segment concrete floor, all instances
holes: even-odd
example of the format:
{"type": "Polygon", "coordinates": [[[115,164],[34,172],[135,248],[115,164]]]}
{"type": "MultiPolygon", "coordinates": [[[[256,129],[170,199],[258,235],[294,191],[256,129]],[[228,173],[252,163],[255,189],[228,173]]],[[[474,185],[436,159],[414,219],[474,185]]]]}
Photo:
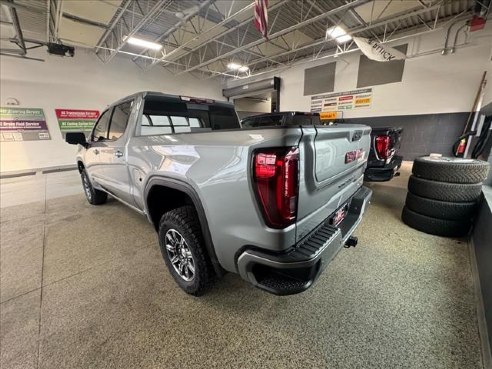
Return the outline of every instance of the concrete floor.
{"type": "Polygon", "coordinates": [[[386,184],[373,184],[374,198],[364,220],[356,233],[360,245],[354,249],[343,249],[315,285],[305,293],[288,297],[277,297],[253,288],[235,275],[226,275],[205,297],[193,298],[181,292],[167,272],[158,249],[156,235],[145,219],[114,200],[101,207],[91,207],[84,199],[76,171],[1,182],[1,368],[211,368],[430,368],[463,369],[482,368],[476,312],[476,303],[467,242],[432,236],[407,228],[400,220],[409,168],[405,166],[406,175],[386,184]]]}

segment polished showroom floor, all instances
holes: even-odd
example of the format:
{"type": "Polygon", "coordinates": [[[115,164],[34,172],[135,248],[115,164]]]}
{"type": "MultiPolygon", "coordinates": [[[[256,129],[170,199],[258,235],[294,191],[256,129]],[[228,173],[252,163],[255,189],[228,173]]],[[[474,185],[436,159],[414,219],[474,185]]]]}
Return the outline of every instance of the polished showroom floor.
{"type": "Polygon", "coordinates": [[[1,368],[223,368],[392,368],[473,369],[482,367],[476,312],[476,299],[470,265],[469,246],[465,241],[431,236],[406,227],[400,220],[409,168],[404,175],[387,184],[373,184],[374,196],[366,216],[358,230],[359,244],[355,249],[343,249],[316,284],[305,293],[288,297],[277,297],[253,288],[235,275],[226,275],[205,297],[195,298],[184,294],[175,284],[166,269],[158,249],[156,234],[147,220],[114,200],[101,207],[90,206],[83,197],[77,171],[21,178],[1,180],[1,368]]]}

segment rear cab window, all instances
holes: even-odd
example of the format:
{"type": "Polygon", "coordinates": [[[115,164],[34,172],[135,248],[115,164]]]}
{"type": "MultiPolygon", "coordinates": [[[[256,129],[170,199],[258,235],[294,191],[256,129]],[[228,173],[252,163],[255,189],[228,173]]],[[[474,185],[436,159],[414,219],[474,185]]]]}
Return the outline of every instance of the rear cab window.
{"type": "Polygon", "coordinates": [[[171,134],[186,133],[215,130],[234,129],[240,128],[238,117],[233,107],[226,106],[214,103],[212,100],[200,100],[196,101],[192,99],[181,101],[177,99],[170,100],[168,97],[158,96],[147,96],[144,101],[143,114],[137,134],[141,136],[171,134]]]}
{"type": "Polygon", "coordinates": [[[286,112],[282,114],[277,114],[261,115],[246,118],[241,121],[242,128],[261,127],[290,126],[298,126],[315,125],[319,125],[320,123],[319,115],[315,114],[307,113],[300,113],[286,112]]]}

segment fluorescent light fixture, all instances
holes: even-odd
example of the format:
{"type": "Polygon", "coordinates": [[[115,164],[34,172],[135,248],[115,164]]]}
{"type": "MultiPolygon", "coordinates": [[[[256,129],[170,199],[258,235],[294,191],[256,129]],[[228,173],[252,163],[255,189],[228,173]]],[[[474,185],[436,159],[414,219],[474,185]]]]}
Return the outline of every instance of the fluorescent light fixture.
{"type": "Polygon", "coordinates": [[[158,50],[156,51],[161,50],[163,46],[160,44],[154,42],[148,41],[134,37],[130,36],[132,37],[126,37],[125,40],[128,44],[139,46],[143,47],[147,49],[158,50]]]}
{"type": "Polygon", "coordinates": [[[244,66],[244,65],[238,68],[238,70],[239,72],[244,73],[248,71],[249,71],[249,67],[248,66],[244,66]]]}
{"type": "Polygon", "coordinates": [[[336,26],[329,28],[326,32],[326,38],[330,38],[334,39],[337,43],[341,44],[351,40],[352,38],[342,27],[338,26],[336,26]]]}
{"type": "Polygon", "coordinates": [[[239,64],[232,62],[231,62],[227,64],[227,68],[231,70],[239,70],[242,66],[239,64]]]}

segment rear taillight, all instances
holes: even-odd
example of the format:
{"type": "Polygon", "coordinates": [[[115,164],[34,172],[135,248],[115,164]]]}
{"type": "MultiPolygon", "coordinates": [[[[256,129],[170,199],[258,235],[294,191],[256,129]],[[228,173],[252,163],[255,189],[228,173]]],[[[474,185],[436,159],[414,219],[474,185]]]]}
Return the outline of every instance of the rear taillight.
{"type": "Polygon", "coordinates": [[[283,148],[281,149],[268,149],[255,152],[254,157],[253,169],[254,185],[260,205],[265,221],[269,227],[280,229],[286,227],[295,222],[297,214],[297,206],[299,175],[299,152],[297,148],[283,148]]]}
{"type": "Polygon", "coordinates": [[[376,136],[375,142],[376,150],[377,154],[380,159],[387,159],[391,154],[391,140],[389,136],[385,135],[380,135],[382,136],[376,136]]]}

